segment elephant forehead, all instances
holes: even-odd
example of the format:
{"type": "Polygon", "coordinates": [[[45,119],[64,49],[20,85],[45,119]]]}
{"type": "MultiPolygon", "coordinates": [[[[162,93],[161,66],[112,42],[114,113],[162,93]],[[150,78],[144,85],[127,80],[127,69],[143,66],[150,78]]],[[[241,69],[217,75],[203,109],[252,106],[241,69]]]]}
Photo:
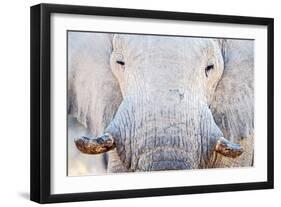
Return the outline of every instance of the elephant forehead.
{"type": "Polygon", "coordinates": [[[116,46],[122,47],[123,52],[129,55],[135,55],[139,56],[143,55],[150,56],[156,56],[164,58],[192,58],[204,55],[215,49],[213,39],[207,38],[184,37],[172,36],[133,35],[117,35],[115,38],[116,46]]]}

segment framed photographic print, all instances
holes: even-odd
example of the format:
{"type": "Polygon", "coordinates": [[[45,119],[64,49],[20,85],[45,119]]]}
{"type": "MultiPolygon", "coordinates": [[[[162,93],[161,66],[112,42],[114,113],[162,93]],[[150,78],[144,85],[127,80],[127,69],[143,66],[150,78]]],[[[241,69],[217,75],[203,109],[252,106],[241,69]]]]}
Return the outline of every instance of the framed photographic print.
{"type": "Polygon", "coordinates": [[[234,16],[96,7],[46,4],[31,6],[31,200],[42,203],[94,200],[169,195],[248,190],[273,188],[273,19],[269,18],[234,16]]]}

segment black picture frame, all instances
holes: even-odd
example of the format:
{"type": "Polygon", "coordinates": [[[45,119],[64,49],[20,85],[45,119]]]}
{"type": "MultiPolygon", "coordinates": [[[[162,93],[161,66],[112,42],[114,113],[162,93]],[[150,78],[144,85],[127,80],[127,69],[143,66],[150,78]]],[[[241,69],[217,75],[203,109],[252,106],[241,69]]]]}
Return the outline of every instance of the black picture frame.
{"type": "Polygon", "coordinates": [[[80,201],[111,199],[128,198],[152,196],[160,196],[186,194],[249,190],[264,189],[270,189],[274,187],[274,149],[273,145],[274,127],[274,81],[273,60],[274,54],[274,20],[270,18],[205,14],[146,10],[125,9],[67,5],[45,4],[40,4],[31,7],[31,35],[30,39],[31,45],[31,128],[31,145],[30,158],[31,162],[30,187],[30,199],[35,202],[44,203],[80,201]],[[268,106],[267,111],[267,124],[268,128],[267,133],[267,181],[263,182],[257,182],[196,186],[129,190],[79,193],[69,194],[51,194],[51,172],[51,165],[50,154],[51,144],[50,140],[51,120],[51,93],[50,36],[51,28],[50,15],[54,13],[59,13],[123,17],[145,18],[158,19],[216,23],[225,23],[255,25],[262,25],[267,26],[267,78],[267,102],[268,106]]]}

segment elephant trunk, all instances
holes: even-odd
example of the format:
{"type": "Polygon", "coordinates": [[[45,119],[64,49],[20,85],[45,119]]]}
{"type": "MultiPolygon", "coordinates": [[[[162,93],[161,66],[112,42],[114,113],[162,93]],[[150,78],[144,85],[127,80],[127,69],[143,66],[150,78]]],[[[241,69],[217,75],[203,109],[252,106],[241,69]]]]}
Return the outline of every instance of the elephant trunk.
{"type": "Polygon", "coordinates": [[[106,134],[94,139],[89,140],[86,138],[76,140],[76,145],[81,152],[93,154],[102,153],[116,148],[119,157],[126,168],[132,171],[169,170],[203,168],[209,165],[210,156],[213,154],[214,150],[226,156],[233,157],[239,156],[243,151],[240,146],[230,142],[226,139],[222,138],[222,133],[217,126],[207,105],[193,96],[192,99],[188,97],[176,104],[170,105],[163,105],[156,100],[147,102],[139,99],[124,99],[117,112],[114,119],[106,129],[106,134]]]}

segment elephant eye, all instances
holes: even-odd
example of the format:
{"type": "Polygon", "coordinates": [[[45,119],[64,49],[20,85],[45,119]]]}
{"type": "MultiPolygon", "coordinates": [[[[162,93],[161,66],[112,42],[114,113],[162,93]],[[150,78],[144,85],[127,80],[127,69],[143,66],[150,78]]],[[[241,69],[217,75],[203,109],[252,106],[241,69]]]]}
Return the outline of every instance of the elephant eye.
{"type": "Polygon", "coordinates": [[[123,66],[124,64],[125,66],[125,62],[123,61],[117,61],[115,62],[123,66]]]}
{"type": "Polygon", "coordinates": [[[213,69],[214,69],[214,64],[212,64],[208,65],[205,69],[205,74],[207,78],[208,76],[208,72],[213,69]]]}

